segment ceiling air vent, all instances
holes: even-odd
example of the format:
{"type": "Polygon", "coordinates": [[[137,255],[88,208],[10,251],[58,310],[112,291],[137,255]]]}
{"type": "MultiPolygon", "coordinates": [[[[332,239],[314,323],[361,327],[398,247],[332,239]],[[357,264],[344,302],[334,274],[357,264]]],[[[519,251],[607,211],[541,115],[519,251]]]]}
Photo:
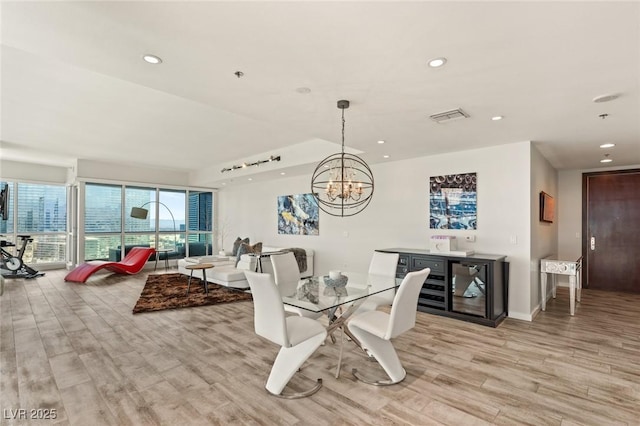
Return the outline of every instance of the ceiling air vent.
{"type": "Polygon", "coordinates": [[[467,118],[470,116],[460,108],[452,110],[434,114],[430,116],[431,120],[432,120],[438,123],[443,123],[455,120],[467,118]]]}

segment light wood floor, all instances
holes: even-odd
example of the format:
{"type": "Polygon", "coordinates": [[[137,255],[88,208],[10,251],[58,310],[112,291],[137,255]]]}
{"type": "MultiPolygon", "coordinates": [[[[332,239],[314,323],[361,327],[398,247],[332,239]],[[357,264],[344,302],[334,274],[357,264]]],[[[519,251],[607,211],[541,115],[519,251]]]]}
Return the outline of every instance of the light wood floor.
{"type": "Polygon", "coordinates": [[[146,275],[93,277],[87,285],[64,283],[64,271],[50,271],[37,280],[8,280],[1,300],[0,381],[1,424],[143,425],[236,424],[326,424],[573,425],[640,425],[640,296],[586,290],[574,318],[569,316],[566,288],[532,323],[509,319],[495,329],[418,312],[417,327],[393,341],[409,376],[399,385],[375,388],[353,380],[349,370],[354,367],[371,376],[382,371],[375,362],[368,362],[352,344],[347,342],[344,367],[339,380],[332,377],[339,347],[328,342],[318,350],[291,383],[288,391],[308,387],[317,376],[324,379],[324,387],[314,396],[301,400],[284,400],[268,396],[263,387],[278,347],[254,335],[252,302],[132,315],[131,311],[145,282],[146,275]],[[56,409],[57,420],[14,421],[6,418],[19,409],[56,409]]]}

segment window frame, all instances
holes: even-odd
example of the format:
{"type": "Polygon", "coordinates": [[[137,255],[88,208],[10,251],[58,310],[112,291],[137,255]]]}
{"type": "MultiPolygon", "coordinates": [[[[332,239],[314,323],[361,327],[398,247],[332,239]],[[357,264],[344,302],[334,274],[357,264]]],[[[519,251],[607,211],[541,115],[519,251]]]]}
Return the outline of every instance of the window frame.
{"type": "MultiPolygon", "coordinates": [[[[176,235],[177,243],[175,248],[179,253],[178,257],[189,257],[189,243],[195,237],[199,242],[203,235],[208,242],[207,249],[211,255],[215,252],[214,226],[216,213],[214,207],[217,200],[217,190],[210,188],[186,187],[179,186],[131,182],[110,181],[95,179],[87,179],[78,181],[79,190],[78,195],[78,211],[77,253],[78,263],[93,259],[86,259],[85,240],[92,235],[120,235],[120,247],[126,246],[126,236],[137,235],[149,235],[151,240],[150,245],[154,245],[168,235],[176,235]],[[85,216],[86,212],[86,185],[104,185],[119,186],[121,193],[121,223],[120,232],[86,232],[85,216]],[[154,230],[145,231],[137,230],[127,231],[126,221],[131,208],[126,198],[128,188],[147,189],[155,192],[155,199],[144,208],[155,209],[154,221],[155,220],[154,230]],[[159,210],[163,208],[159,202],[161,191],[176,192],[184,192],[184,229],[180,229],[176,219],[176,230],[160,230],[160,217],[159,210]],[[211,208],[209,221],[212,229],[208,231],[193,231],[188,229],[190,220],[188,215],[190,192],[211,193],[211,208]],[[179,248],[181,243],[184,248],[184,254],[179,248]]],[[[125,255],[121,249],[121,260],[125,255]]]]}
{"type": "Polygon", "coordinates": [[[40,269],[57,269],[66,265],[68,257],[68,245],[69,217],[70,213],[69,204],[69,185],[64,183],[39,181],[6,177],[3,177],[0,181],[5,183],[10,183],[10,191],[9,208],[11,215],[11,220],[12,228],[9,230],[3,230],[0,233],[6,237],[5,239],[15,244],[14,251],[16,254],[21,245],[21,240],[17,237],[20,235],[29,235],[34,241],[29,244],[25,253],[31,252],[35,254],[36,250],[34,249],[40,237],[62,237],[62,251],[65,255],[62,259],[50,261],[46,261],[36,258],[23,258],[24,262],[40,269]],[[38,186],[62,188],[64,197],[64,220],[62,221],[63,229],[56,231],[36,231],[32,230],[26,231],[19,230],[19,220],[18,213],[20,209],[19,203],[20,185],[31,185],[38,186]]]}

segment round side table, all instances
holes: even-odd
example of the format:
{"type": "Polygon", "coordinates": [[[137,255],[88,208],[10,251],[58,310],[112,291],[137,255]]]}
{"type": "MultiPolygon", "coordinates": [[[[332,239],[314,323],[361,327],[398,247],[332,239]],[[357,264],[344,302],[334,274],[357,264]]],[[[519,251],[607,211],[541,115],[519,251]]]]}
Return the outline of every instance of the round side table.
{"type": "Polygon", "coordinates": [[[198,264],[188,265],[184,268],[191,271],[188,283],[187,296],[190,290],[190,286],[194,270],[201,270],[204,278],[202,278],[205,291],[206,295],[209,292],[208,287],[208,283],[206,277],[206,270],[214,267],[214,265],[209,263],[203,263],[202,264],[198,264]]]}
{"type": "Polygon", "coordinates": [[[158,260],[161,254],[164,253],[164,255],[165,271],[169,269],[169,253],[173,250],[165,249],[156,249],[155,264],[154,271],[157,270],[158,260]]]}

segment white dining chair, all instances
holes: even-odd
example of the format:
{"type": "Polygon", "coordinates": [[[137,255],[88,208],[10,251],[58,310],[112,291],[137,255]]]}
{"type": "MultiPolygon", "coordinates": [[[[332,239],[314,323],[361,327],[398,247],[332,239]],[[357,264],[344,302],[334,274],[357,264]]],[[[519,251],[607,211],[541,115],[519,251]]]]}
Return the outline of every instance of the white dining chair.
{"type": "MultiPolygon", "coordinates": [[[[298,265],[293,252],[286,252],[286,253],[270,256],[273,269],[274,277],[275,282],[280,292],[281,296],[291,296],[296,294],[300,280],[300,274],[298,265]]],[[[324,314],[321,312],[315,312],[284,304],[285,311],[296,315],[315,319],[319,318],[324,314]]]]}
{"type": "Polygon", "coordinates": [[[374,357],[389,376],[390,380],[369,381],[359,375],[356,368],[351,371],[357,379],[366,383],[377,385],[389,385],[401,382],[405,378],[406,373],[390,340],[411,329],[415,326],[418,299],[422,286],[430,272],[429,267],[420,271],[412,272],[407,274],[400,285],[394,298],[390,313],[376,310],[365,312],[351,318],[347,325],[348,329],[361,343],[363,348],[374,357]]]}
{"type": "MultiPolygon", "coordinates": [[[[399,253],[387,253],[375,251],[374,252],[370,262],[368,273],[372,275],[384,277],[395,278],[399,257],[399,253]]],[[[394,290],[388,290],[369,297],[360,305],[354,313],[354,315],[369,311],[375,310],[381,306],[390,306],[393,302],[395,294],[394,290]]],[[[376,291],[376,283],[387,284],[378,280],[371,280],[371,290],[376,291]]]]}
{"type": "MultiPolygon", "coordinates": [[[[395,279],[397,266],[399,258],[399,253],[389,253],[374,251],[373,255],[370,262],[368,272],[369,276],[368,283],[371,292],[375,292],[377,288],[389,288],[389,281],[383,278],[395,279]]],[[[378,293],[368,297],[358,305],[350,316],[351,317],[358,315],[365,312],[376,310],[381,306],[388,306],[392,304],[396,291],[392,289],[378,293]]],[[[346,335],[361,349],[365,350],[361,343],[349,330],[343,326],[341,328],[346,335]]],[[[333,342],[335,340],[332,335],[333,342]]]]}
{"type": "Polygon", "coordinates": [[[309,396],[318,391],[322,385],[322,379],[318,379],[316,385],[310,390],[293,394],[283,395],[282,392],[289,381],[302,365],[317,349],[324,341],[327,335],[326,327],[314,319],[297,316],[286,316],[280,293],[270,274],[266,274],[244,271],[252,293],[254,305],[254,326],[256,334],[282,346],[274,362],[265,387],[268,392],[275,396],[291,399],[309,396]]]}

